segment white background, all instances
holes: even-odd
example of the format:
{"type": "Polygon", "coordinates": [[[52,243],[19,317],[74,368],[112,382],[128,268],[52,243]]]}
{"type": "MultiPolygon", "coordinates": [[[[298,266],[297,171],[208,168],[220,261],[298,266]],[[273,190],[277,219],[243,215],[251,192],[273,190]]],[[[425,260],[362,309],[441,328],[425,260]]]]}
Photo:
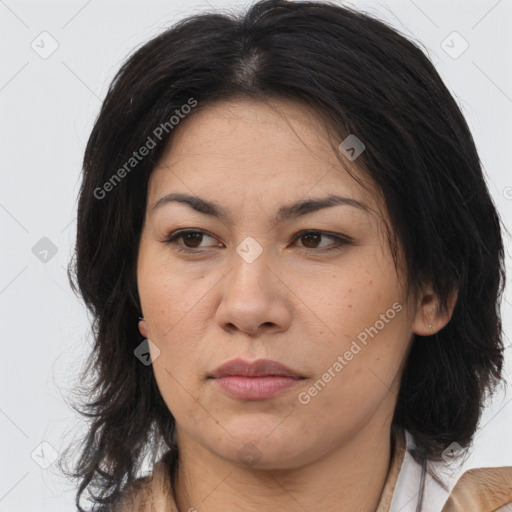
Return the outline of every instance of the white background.
{"type": "MultiPolygon", "coordinates": [[[[1,337],[2,341],[0,415],[1,449],[0,512],[74,511],[74,485],[60,476],[54,464],[44,470],[30,456],[42,444],[47,457],[52,448],[58,453],[85,428],[84,422],[66,405],[65,398],[70,396],[76,373],[89,352],[91,342],[86,311],[70,289],[65,270],[72,253],[76,231],[76,203],[84,147],[110,81],[124,59],[136,47],[186,15],[215,7],[236,6],[235,2],[170,0],[146,2],[85,0],[50,2],[0,0],[0,170],[0,222],[2,237],[0,279],[1,337]],[[31,250],[42,237],[48,237],[57,248],[55,256],[43,264],[31,250]],[[31,48],[31,43],[42,45],[44,30],[59,44],[57,50],[45,60],[31,48]]],[[[512,84],[510,69],[512,5],[511,0],[452,1],[392,0],[379,2],[352,2],[354,6],[374,13],[408,35],[421,42],[462,109],[473,132],[491,192],[505,223],[510,227],[512,215],[511,134],[512,84]],[[455,30],[470,44],[467,50],[456,59],[447,54],[440,44],[455,30]]],[[[485,413],[471,458],[472,465],[512,465],[512,405],[509,385],[507,394],[499,393],[485,413]]],[[[507,348],[506,375],[512,377],[511,316],[510,300],[504,302],[503,317],[507,348]]],[[[456,52],[462,41],[447,39],[456,52]]],[[[510,270],[509,239],[507,235],[507,266],[510,270]]]]}

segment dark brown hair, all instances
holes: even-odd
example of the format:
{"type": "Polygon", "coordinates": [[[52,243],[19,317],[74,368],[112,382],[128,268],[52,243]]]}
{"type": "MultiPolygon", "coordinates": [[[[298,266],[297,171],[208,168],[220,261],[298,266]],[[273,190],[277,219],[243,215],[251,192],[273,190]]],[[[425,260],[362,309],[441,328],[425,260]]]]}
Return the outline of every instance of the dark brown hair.
{"type": "Polygon", "coordinates": [[[136,326],[141,312],[136,279],[136,261],[145,211],[148,179],[173,134],[172,115],[181,117],[183,105],[197,103],[188,115],[213,102],[243,95],[254,99],[289,98],[310,106],[335,129],[341,142],[349,133],[357,134],[367,148],[356,161],[384,198],[391,225],[388,235],[395,259],[399,245],[403,249],[407,281],[411,289],[429,279],[445,311],[450,293],[458,289],[458,297],[450,323],[432,337],[415,336],[403,375],[393,425],[409,431],[417,441],[417,455],[436,460],[453,440],[465,448],[472,442],[487,391],[491,391],[501,378],[503,354],[500,303],[505,281],[500,220],[487,188],[472,136],[462,113],[430,61],[416,44],[373,16],[331,3],[266,0],[255,3],[242,15],[210,13],[188,17],[142,46],[124,63],[111,84],[86,146],[78,208],[76,254],[69,271],[73,289],[79,292],[93,318],[94,348],[82,375],[95,378],[85,392],[89,401],[81,412],[91,420],[73,476],[80,480],[76,502],[81,512],[80,496],[88,488],[95,506],[116,504],[124,488],[137,477],[144,457],[164,447],[178,460],[173,418],[160,395],[151,367],[140,363],[133,353],[143,340],[136,326]],[[155,144],[144,158],[129,160],[150,138],[155,144]]]}

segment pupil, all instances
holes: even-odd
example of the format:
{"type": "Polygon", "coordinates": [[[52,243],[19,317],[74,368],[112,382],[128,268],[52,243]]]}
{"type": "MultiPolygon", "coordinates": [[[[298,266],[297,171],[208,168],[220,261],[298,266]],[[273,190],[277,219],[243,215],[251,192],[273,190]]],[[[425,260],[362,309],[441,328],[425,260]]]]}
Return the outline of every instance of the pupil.
{"type": "MultiPolygon", "coordinates": [[[[195,241],[198,241],[200,244],[202,235],[201,233],[189,233],[184,235],[184,241],[186,242],[187,240],[190,241],[194,242],[193,238],[191,241],[190,237],[196,237],[195,241]]],[[[188,247],[190,247],[194,248],[198,246],[197,245],[193,245],[191,246],[186,243],[184,244],[188,247]]]]}
{"type": "Polygon", "coordinates": [[[312,242],[314,246],[315,244],[315,240],[316,238],[316,243],[318,242],[319,234],[311,233],[309,234],[303,235],[303,239],[309,239],[309,241],[304,244],[306,247],[310,248],[308,245],[308,243],[312,242]]]}

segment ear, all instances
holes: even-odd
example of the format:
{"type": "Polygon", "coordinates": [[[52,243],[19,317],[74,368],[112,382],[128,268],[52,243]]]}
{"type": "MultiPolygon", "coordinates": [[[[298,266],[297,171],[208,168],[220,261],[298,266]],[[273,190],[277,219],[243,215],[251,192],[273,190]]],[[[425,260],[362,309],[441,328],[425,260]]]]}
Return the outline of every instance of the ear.
{"type": "Polygon", "coordinates": [[[452,316],[453,312],[458,296],[457,289],[451,293],[448,303],[448,311],[445,313],[441,313],[439,305],[440,304],[439,297],[433,291],[430,284],[418,299],[418,305],[415,317],[413,322],[412,327],[414,333],[423,336],[429,336],[434,334],[441,330],[448,323],[452,316]]]}
{"type": "Polygon", "coordinates": [[[146,338],[148,337],[147,332],[147,328],[145,320],[140,320],[138,324],[139,330],[141,334],[144,338],[146,338]]]}

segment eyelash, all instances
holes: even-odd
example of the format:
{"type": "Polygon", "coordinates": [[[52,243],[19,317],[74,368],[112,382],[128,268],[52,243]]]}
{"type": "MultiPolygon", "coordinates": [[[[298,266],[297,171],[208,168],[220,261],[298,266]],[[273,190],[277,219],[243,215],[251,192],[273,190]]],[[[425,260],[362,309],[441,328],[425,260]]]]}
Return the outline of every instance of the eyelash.
{"type": "MultiPolygon", "coordinates": [[[[334,247],[330,247],[321,249],[309,248],[303,248],[305,252],[309,252],[314,251],[323,253],[342,249],[345,246],[350,244],[351,240],[347,237],[342,236],[318,230],[303,230],[296,234],[293,240],[294,242],[307,234],[318,234],[335,240],[334,247]]],[[[179,246],[174,243],[177,240],[182,238],[186,235],[195,233],[209,236],[215,238],[208,233],[202,230],[193,230],[188,229],[184,230],[179,230],[170,234],[168,238],[163,243],[171,245],[169,244],[175,245],[174,250],[182,253],[193,254],[198,254],[202,252],[200,248],[195,249],[179,246]]]]}

